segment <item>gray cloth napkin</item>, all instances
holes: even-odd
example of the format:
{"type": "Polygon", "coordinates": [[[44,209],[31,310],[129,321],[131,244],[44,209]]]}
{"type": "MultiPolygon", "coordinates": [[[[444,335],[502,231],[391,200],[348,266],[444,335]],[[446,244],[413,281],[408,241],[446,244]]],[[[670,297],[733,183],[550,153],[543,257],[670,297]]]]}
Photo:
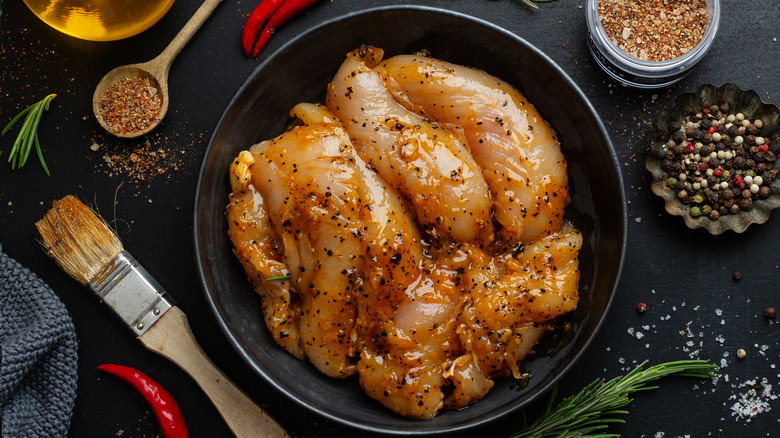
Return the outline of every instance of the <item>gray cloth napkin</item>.
{"type": "Polygon", "coordinates": [[[0,410],[2,420],[0,432],[3,438],[32,437],[65,437],[69,428],[76,394],[77,368],[77,347],[74,326],[63,304],[51,289],[39,278],[3,252],[0,245],[0,410]]]}

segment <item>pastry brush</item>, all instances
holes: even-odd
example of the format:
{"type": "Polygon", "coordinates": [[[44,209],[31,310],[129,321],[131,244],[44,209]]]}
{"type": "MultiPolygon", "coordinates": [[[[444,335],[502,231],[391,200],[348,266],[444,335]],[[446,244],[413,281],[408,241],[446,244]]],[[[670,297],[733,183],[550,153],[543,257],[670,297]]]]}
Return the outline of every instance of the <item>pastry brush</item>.
{"type": "Polygon", "coordinates": [[[164,290],[154,279],[124,248],[118,237],[101,218],[74,196],[67,196],[60,200],[55,200],[52,207],[36,225],[41,237],[41,242],[49,256],[74,279],[87,286],[123,320],[146,348],[170,360],[190,375],[210,399],[230,428],[237,437],[287,437],[286,431],[270,416],[224,375],[205,354],[194,337],[183,311],[176,306],[164,290]]]}

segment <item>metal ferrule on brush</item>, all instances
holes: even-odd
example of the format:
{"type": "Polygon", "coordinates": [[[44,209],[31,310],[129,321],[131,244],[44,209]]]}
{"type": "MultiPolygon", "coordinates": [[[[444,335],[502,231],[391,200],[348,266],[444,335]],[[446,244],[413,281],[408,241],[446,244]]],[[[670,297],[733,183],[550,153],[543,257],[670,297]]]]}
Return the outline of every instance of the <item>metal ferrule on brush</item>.
{"type": "Polygon", "coordinates": [[[127,251],[122,251],[116,256],[88,283],[88,287],[120,317],[136,335],[140,336],[160,318],[173,304],[163,288],[154,279],[127,251]]]}

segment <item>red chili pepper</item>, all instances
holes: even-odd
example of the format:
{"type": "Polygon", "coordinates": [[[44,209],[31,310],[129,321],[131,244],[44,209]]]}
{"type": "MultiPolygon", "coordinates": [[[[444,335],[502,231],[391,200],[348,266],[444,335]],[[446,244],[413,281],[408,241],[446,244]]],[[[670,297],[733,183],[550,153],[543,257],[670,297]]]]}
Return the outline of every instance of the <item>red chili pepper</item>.
{"type": "Polygon", "coordinates": [[[249,57],[252,51],[252,47],[254,42],[266,21],[274,14],[286,0],[264,0],[252,11],[245,24],[242,33],[242,44],[245,54],[249,57]]]}
{"type": "MultiPolygon", "coordinates": [[[[318,1],[319,0],[286,0],[281,3],[270,16],[260,32],[259,36],[252,52],[252,56],[256,57],[267,42],[276,29],[298,14],[318,1]]],[[[247,47],[251,49],[251,43],[257,35],[257,31],[260,27],[255,22],[261,19],[257,18],[253,19],[255,13],[253,12],[244,28],[244,32],[243,39],[245,51],[249,57],[249,51],[247,47]],[[247,36],[247,29],[249,27],[249,21],[253,21],[252,26],[254,32],[247,36]],[[247,41],[251,42],[247,46],[247,41]]],[[[267,2],[277,2],[277,0],[264,0],[258,7],[258,8],[267,2]]],[[[264,15],[258,15],[260,18],[264,15]]]]}
{"type": "Polygon", "coordinates": [[[103,364],[98,366],[99,369],[115,376],[128,383],[141,393],[144,398],[150,405],[160,425],[163,438],[187,438],[187,432],[183,417],[179,408],[171,395],[156,382],[141,372],[132,368],[120,365],[112,364],[103,364]]]}

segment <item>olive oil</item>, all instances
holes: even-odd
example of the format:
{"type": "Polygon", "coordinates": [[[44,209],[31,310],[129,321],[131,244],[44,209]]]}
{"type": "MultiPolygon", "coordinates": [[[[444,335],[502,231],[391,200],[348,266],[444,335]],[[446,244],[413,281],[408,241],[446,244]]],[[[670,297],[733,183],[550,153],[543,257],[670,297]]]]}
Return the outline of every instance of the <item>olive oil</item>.
{"type": "Polygon", "coordinates": [[[82,39],[98,41],[108,41],[126,38],[137,34],[147,29],[157,22],[170,8],[174,0],[24,0],[31,11],[46,23],[56,29],[66,34],[82,39]]]}

